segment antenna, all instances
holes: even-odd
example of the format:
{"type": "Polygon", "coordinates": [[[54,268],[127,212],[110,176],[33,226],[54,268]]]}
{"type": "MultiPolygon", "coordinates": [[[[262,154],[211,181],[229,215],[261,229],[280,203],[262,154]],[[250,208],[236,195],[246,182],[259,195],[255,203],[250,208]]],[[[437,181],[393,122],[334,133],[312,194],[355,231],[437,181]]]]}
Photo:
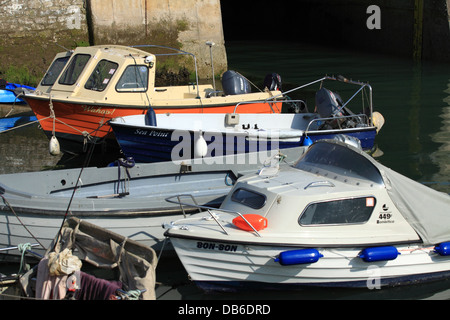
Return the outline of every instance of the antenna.
{"type": "Polygon", "coordinates": [[[212,72],[213,85],[214,93],[216,90],[215,80],[214,67],[213,61],[212,46],[216,45],[215,44],[213,41],[208,41],[205,43],[208,47],[209,45],[210,51],[211,64],[212,72]]]}

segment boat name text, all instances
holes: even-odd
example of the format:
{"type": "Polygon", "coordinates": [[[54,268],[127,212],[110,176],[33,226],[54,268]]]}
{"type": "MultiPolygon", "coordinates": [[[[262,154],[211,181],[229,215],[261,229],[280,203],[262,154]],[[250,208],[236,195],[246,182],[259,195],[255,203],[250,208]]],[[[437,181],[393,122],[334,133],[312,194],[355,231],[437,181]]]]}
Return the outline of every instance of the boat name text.
{"type": "Polygon", "coordinates": [[[110,116],[113,115],[116,109],[102,109],[101,107],[97,107],[85,105],[82,106],[84,112],[94,113],[98,114],[102,114],[110,116]]]}
{"type": "Polygon", "coordinates": [[[237,245],[229,245],[213,243],[205,242],[197,242],[197,248],[201,249],[216,250],[221,251],[236,252],[237,250],[237,245]]]}
{"type": "Polygon", "coordinates": [[[154,131],[154,130],[149,131],[140,129],[135,129],[137,130],[133,133],[136,135],[154,137],[159,137],[166,138],[169,136],[169,132],[154,131]]]}

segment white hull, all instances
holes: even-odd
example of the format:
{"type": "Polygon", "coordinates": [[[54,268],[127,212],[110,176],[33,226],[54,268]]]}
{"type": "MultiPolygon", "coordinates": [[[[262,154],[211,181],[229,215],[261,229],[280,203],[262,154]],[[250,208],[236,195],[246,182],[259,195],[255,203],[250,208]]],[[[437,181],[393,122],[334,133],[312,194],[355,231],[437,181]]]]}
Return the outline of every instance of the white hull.
{"type": "MultiPolygon", "coordinates": [[[[3,231],[0,235],[0,248],[7,248],[27,243],[34,244],[41,244],[44,248],[40,246],[35,247],[31,250],[37,253],[43,255],[56,236],[60,228],[63,221],[61,217],[21,214],[19,217],[21,222],[11,213],[6,214],[3,211],[0,217],[0,230],[7,230],[6,234],[3,231]],[[22,224],[26,225],[26,229],[22,224]]],[[[159,251],[163,246],[165,238],[163,232],[162,224],[170,222],[177,219],[181,219],[184,216],[178,215],[166,215],[151,217],[141,217],[127,218],[121,217],[115,218],[111,217],[83,217],[82,220],[131,239],[159,251]]],[[[18,250],[1,251],[10,255],[21,255],[18,250]]],[[[166,245],[165,249],[170,248],[166,245]]]]}
{"type": "Polygon", "coordinates": [[[380,286],[410,283],[438,278],[450,272],[450,256],[441,256],[433,251],[433,247],[422,247],[415,245],[407,246],[397,246],[400,254],[395,260],[366,263],[358,256],[363,248],[317,248],[323,257],[314,263],[284,266],[274,260],[281,252],[300,248],[278,246],[246,245],[234,243],[222,243],[209,241],[193,240],[182,238],[170,238],[179,257],[191,278],[195,282],[204,289],[231,288],[235,286],[255,285],[269,287],[288,285],[305,286],[360,287],[376,288],[380,286]]]}

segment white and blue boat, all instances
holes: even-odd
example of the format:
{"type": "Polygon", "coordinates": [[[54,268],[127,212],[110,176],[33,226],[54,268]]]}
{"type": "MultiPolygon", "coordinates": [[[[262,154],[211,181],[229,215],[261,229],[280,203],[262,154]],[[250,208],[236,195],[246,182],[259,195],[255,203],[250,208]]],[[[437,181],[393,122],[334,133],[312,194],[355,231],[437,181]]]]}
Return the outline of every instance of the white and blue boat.
{"type": "MultiPolygon", "coordinates": [[[[303,156],[293,165],[285,164],[248,175],[239,179],[219,209],[197,206],[204,212],[168,224],[166,233],[191,279],[204,290],[237,290],[257,287],[279,289],[290,289],[308,286],[381,288],[383,286],[415,283],[446,278],[450,277],[450,196],[416,182],[382,165],[359,149],[339,141],[322,140],[313,144],[303,156]]],[[[173,198],[168,200],[174,203],[179,200],[173,198]]]]}
{"type": "MultiPolygon", "coordinates": [[[[338,135],[344,134],[359,140],[364,151],[374,149],[376,135],[384,121],[379,113],[372,111],[372,88],[366,83],[356,82],[342,78],[325,77],[282,94],[285,98],[287,93],[326,80],[335,80],[358,85],[359,89],[345,104],[338,94],[321,86],[315,96],[315,112],[308,112],[306,101],[283,99],[283,108],[292,110],[292,104],[297,108],[297,113],[239,113],[239,103],[233,113],[217,113],[183,114],[175,113],[155,114],[151,108],[144,114],[113,118],[109,123],[122,150],[127,157],[133,157],[136,162],[150,162],[171,161],[220,156],[269,150],[284,149],[309,145],[315,141],[323,139],[331,139],[338,135]],[[368,88],[368,104],[360,114],[353,113],[349,108],[349,104],[357,94],[363,91],[368,88]]],[[[257,102],[271,104],[271,100],[257,102]]]]}

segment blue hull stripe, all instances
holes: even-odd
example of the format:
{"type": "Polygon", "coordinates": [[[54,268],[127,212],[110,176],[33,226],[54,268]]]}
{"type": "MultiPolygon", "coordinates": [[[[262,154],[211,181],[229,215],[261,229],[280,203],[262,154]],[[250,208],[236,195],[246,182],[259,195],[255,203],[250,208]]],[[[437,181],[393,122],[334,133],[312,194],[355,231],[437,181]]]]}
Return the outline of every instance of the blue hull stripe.
{"type": "MultiPolygon", "coordinates": [[[[183,137],[172,142],[171,138],[174,131],[154,128],[150,129],[139,129],[139,135],[135,127],[130,127],[114,125],[114,133],[122,150],[126,156],[134,158],[136,162],[153,162],[192,159],[194,147],[194,133],[190,131],[190,142],[183,141],[183,137]],[[175,147],[175,153],[176,159],[172,159],[172,151],[175,147]]],[[[269,140],[261,141],[250,141],[242,136],[238,137],[228,135],[222,135],[223,144],[219,147],[212,138],[211,141],[207,141],[208,146],[208,152],[207,156],[218,156],[260,151],[298,147],[303,145],[304,137],[299,137],[298,141],[273,141],[269,140]],[[233,143],[225,143],[230,140],[234,139],[233,143]]],[[[344,134],[355,137],[359,139],[364,150],[369,150],[373,148],[376,134],[376,128],[369,130],[348,132],[344,134]]],[[[335,134],[331,133],[321,134],[309,134],[308,136],[313,142],[322,139],[331,139],[338,134],[343,134],[337,131],[335,134]]]]}

